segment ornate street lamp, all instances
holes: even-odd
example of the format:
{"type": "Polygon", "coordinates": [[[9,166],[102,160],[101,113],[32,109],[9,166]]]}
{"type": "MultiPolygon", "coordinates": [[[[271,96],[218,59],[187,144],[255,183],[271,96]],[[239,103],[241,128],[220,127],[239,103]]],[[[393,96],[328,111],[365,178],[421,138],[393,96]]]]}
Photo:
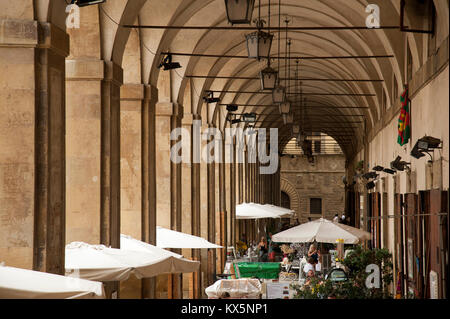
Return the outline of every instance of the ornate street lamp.
{"type": "Polygon", "coordinates": [[[278,73],[277,71],[270,67],[270,59],[268,65],[265,69],[264,69],[260,71],[260,77],[262,90],[273,90],[275,87],[277,79],[278,73]]]}
{"type": "Polygon", "coordinates": [[[277,85],[274,89],[272,93],[273,103],[284,103],[286,99],[286,94],[285,89],[283,86],[277,85]]]}
{"type": "Polygon", "coordinates": [[[293,122],[293,115],[292,113],[288,113],[288,114],[283,113],[282,115],[284,124],[286,125],[288,124],[292,124],[293,122]]]}
{"type": "Polygon", "coordinates": [[[249,58],[255,58],[259,60],[262,58],[266,58],[269,59],[273,37],[273,34],[270,33],[270,0],[269,1],[268,12],[268,32],[260,31],[264,26],[265,21],[261,19],[261,14],[260,12],[261,8],[261,4],[259,1],[258,18],[254,21],[258,29],[257,31],[246,35],[247,49],[249,58]]]}
{"type": "Polygon", "coordinates": [[[254,6],[255,0],[225,0],[225,3],[228,21],[232,24],[249,24],[251,23],[254,6]]]}
{"type": "Polygon", "coordinates": [[[290,106],[291,106],[289,101],[287,101],[285,102],[280,104],[279,107],[280,114],[288,114],[290,111],[290,106]]]}
{"type": "MultiPolygon", "coordinates": [[[[280,77],[279,75],[277,82],[277,84],[274,89],[272,93],[273,104],[274,103],[284,103],[286,100],[286,91],[285,87],[281,86],[280,81],[280,77]]],[[[281,40],[281,0],[279,0],[278,5],[278,29],[279,27],[278,35],[278,69],[280,73],[280,58],[281,50],[280,52],[281,40]]]]}
{"type": "MultiPolygon", "coordinates": [[[[248,58],[255,58],[259,60],[262,58],[268,58],[270,54],[271,47],[273,38],[272,34],[260,30],[246,35],[248,54],[248,58]]],[[[258,27],[262,27],[264,21],[258,21],[258,27]]]]}

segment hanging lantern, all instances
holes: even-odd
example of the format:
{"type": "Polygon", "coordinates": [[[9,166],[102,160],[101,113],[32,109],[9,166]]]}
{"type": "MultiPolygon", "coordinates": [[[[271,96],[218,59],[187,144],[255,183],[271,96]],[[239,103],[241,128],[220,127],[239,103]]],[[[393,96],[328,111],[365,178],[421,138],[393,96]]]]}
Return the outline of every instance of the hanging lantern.
{"type": "Polygon", "coordinates": [[[279,107],[280,114],[288,114],[290,111],[290,102],[288,101],[285,102],[280,104],[279,107]]]}
{"type": "Polygon", "coordinates": [[[275,87],[276,82],[278,73],[274,69],[269,66],[268,67],[260,71],[260,75],[261,83],[262,90],[273,90],[275,87]]]}
{"type": "Polygon", "coordinates": [[[299,125],[293,125],[292,130],[293,134],[299,134],[300,130],[300,129],[299,125]]]}
{"type": "Polygon", "coordinates": [[[273,103],[284,103],[286,98],[285,92],[285,88],[282,86],[276,86],[273,91],[272,93],[273,103]]]}
{"type": "Polygon", "coordinates": [[[259,60],[262,58],[268,58],[270,54],[273,36],[273,34],[258,30],[258,31],[248,34],[246,36],[248,54],[248,58],[255,58],[259,60]]]}
{"type": "Polygon", "coordinates": [[[291,113],[288,114],[284,113],[282,115],[284,124],[286,125],[289,124],[293,124],[293,114],[291,113]]]}
{"type": "Polygon", "coordinates": [[[293,124],[293,115],[294,114],[290,113],[286,115],[286,124],[293,124]]]}
{"type": "Polygon", "coordinates": [[[255,0],[225,0],[225,3],[228,21],[232,24],[249,24],[251,23],[255,0]]]}

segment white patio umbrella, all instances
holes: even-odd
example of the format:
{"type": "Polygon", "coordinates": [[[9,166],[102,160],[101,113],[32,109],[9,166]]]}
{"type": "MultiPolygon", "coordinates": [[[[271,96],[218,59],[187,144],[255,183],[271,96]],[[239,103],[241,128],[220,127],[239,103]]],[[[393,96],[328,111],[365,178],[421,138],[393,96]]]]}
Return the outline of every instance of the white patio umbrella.
{"type": "Polygon", "coordinates": [[[157,226],[156,239],[157,243],[157,247],[162,248],[182,248],[201,249],[206,248],[223,248],[223,246],[217,245],[206,240],[206,239],[188,234],[172,230],[157,226]]]}
{"type": "Polygon", "coordinates": [[[64,299],[87,298],[105,298],[104,288],[102,282],[97,282],[36,271],[12,267],[0,266],[0,299],[64,299]]]}
{"type": "Polygon", "coordinates": [[[264,204],[266,205],[260,205],[262,209],[265,209],[270,211],[274,213],[280,218],[287,218],[291,217],[294,213],[294,210],[289,209],[273,205],[269,204],[264,204]]]}
{"type": "Polygon", "coordinates": [[[128,279],[132,273],[139,279],[153,277],[162,274],[192,272],[197,271],[199,267],[199,263],[194,261],[174,256],[173,253],[155,247],[151,250],[143,251],[109,248],[103,245],[91,245],[80,242],[75,242],[66,246],[66,255],[65,262],[66,274],[73,274],[81,278],[102,281],[119,281],[128,279]]]}
{"type": "Polygon", "coordinates": [[[356,244],[363,240],[370,240],[371,236],[370,233],[347,225],[335,223],[327,219],[320,218],[320,219],[309,222],[289,229],[276,234],[272,236],[273,243],[274,242],[297,243],[312,242],[316,241],[322,243],[336,243],[336,240],[343,239],[345,244],[356,244]]]}
{"type": "Polygon", "coordinates": [[[264,209],[261,205],[253,203],[243,203],[236,206],[236,219],[254,219],[275,218],[279,218],[279,214],[276,213],[269,209],[270,208],[264,209]]]}

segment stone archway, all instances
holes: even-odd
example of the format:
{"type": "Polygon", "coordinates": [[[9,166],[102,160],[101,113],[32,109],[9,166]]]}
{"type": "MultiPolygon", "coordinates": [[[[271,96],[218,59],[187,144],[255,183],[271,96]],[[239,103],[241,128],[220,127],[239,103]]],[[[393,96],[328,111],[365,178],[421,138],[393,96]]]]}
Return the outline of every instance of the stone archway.
{"type": "Polygon", "coordinates": [[[281,178],[280,185],[280,191],[285,193],[289,196],[291,209],[295,211],[296,213],[296,219],[297,217],[300,221],[300,198],[293,184],[286,179],[285,178],[281,178]]]}

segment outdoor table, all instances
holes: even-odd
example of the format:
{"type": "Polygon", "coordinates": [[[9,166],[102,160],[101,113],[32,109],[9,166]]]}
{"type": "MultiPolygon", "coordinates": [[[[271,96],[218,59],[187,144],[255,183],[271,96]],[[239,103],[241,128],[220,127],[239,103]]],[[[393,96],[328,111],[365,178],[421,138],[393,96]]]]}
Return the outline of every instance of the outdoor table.
{"type": "Polygon", "coordinates": [[[240,278],[248,278],[271,279],[278,279],[279,273],[281,269],[280,263],[272,263],[266,262],[268,263],[257,262],[253,263],[247,262],[240,262],[234,264],[236,274],[238,274],[240,278]]]}

